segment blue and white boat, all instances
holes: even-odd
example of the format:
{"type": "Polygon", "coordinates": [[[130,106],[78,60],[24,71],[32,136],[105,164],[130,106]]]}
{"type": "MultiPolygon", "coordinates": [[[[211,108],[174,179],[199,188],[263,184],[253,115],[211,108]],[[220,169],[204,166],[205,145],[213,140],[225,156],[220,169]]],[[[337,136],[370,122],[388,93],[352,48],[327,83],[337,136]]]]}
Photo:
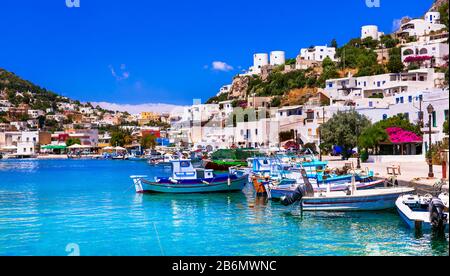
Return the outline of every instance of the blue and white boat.
{"type": "Polygon", "coordinates": [[[449,232],[449,214],[448,210],[449,206],[449,195],[444,193],[434,198],[430,195],[421,196],[410,194],[399,197],[396,202],[397,210],[400,216],[409,228],[419,231],[441,230],[442,231],[449,232]]]}
{"type": "Polygon", "coordinates": [[[137,193],[205,193],[226,192],[241,191],[245,186],[248,181],[248,175],[240,171],[231,169],[228,174],[216,175],[213,170],[199,169],[195,169],[192,164],[191,160],[171,160],[172,170],[172,177],[157,177],[152,181],[146,179],[146,176],[131,176],[137,193]]]}
{"type": "MultiPolygon", "coordinates": [[[[323,192],[314,192],[312,186],[307,179],[305,180],[305,184],[298,186],[293,195],[281,198],[281,203],[286,206],[294,204],[296,202],[300,202],[300,205],[304,211],[330,211],[335,212],[358,211],[375,211],[395,208],[395,202],[399,196],[413,192],[414,188],[404,188],[400,187],[388,188],[382,188],[367,190],[358,190],[355,184],[354,177],[351,186],[349,190],[336,192],[329,191],[323,192]]],[[[305,177],[306,178],[306,173],[304,173],[305,177]]]]}
{"type": "Polygon", "coordinates": [[[297,165],[296,168],[287,169],[278,158],[258,157],[249,160],[249,164],[252,168],[251,173],[253,177],[252,181],[258,194],[266,193],[270,199],[278,199],[284,196],[291,195],[299,185],[305,183],[301,171],[305,171],[308,179],[316,192],[324,191],[328,189],[331,191],[343,191],[348,189],[353,176],[356,178],[356,185],[359,190],[371,189],[385,186],[385,180],[373,180],[373,172],[366,171],[362,171],[356,174],[337,175],[331,174],[325,174],[324,171],[328,163],[316,160],[297,165]]]}
{"type": "MultiPolygon", "coordinates": [[[[296,183],[288,183],[287,185],[272,183],[266,183],[266,191],[269,198],[273,200],[277,200],[285,196],[293,195],[298,186],[302,184],[296,183]]],[[[351,182],[328,182],[327,184],[319,185],[312,185],[315,192],[323,192],[327,191],[334,192],[340,192],[348,190],[351,186],[351,182]]],[[[355,184],[358,190],[366,190],[385,187],[385,180],[371,180],[373,181],[363,182],[357,181],[355,184]]]]}

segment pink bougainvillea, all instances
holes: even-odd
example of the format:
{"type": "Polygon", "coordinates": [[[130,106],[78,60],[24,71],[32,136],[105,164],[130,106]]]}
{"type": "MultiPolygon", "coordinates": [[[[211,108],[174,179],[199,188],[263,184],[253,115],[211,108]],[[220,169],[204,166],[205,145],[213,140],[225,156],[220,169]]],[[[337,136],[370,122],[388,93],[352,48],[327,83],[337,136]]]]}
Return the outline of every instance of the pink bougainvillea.
{"type": "Polygon", "coordinates": [[[386,128],[386,133],[387,133],[391,142],[395,144],[414,143],[421,143],[423,142],[423,138],[413,132],[404,130],[401,128],[396,127],[386,128]]]}
{"type": "Polygon", "coordinates": [[[408,63],[417,62],[422,62],[427,61],[432,59],[432,57],[430,56],[409,56],[404,59],[404,62],[408,63]]]}

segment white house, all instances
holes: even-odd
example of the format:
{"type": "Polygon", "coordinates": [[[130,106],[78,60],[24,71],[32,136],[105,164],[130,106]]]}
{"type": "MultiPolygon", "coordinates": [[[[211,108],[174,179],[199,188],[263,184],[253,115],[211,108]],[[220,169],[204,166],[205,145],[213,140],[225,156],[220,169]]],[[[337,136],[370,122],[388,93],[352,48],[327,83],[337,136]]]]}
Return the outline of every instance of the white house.
{"type": "Polygon", "coordinates": [[[8,132],[0,133],[0,148],[11,147],[16,147],[14,154],[20,156],[34,156],[36,153],[36,147],[39,142],[39,131],[23,131],[21,132],[8,132]]]}
{"type": "Polygon", "coordinates": [[[418,37],[428,35],[433,32],[439,31],[447,27],[443,24],[440,24],[440,12],[428,12],[422,20],[422,18],[410,20],[409,22],[402,24],[397,34],[401,36],[405,35],[410,36],[414,36],[418,37]]]}
{"type": "MultiPolygon", "coordinates": [[[[429,56],[433,58],[434,66],[442,66],[446,64],[445,57],[448,57],[449,53],[449,44],[441,42],[413,42],[415,43],[410,43],[402,47],[401,51],[402,57],[402,61],[406,64],[405,60],[409,57],[418,57],[429,56]]],[[[430,60],[423,65],[430,66],[432,61],[430,60]]]]}
{"type": "Polygon", "coordinates": [[[356,77],[349,76],[345,78],[327,80],[324,94],[330,97],[332,104],[339,104],[344,105],[349,104],[353,104],[357,101],[364,98],[384,98],[391,97],[399,93],[419,91],[425,91],[442,86],[445,77],[445,73],[438,73],[432,68],[413,70],[406,73],[392,73],[372,76],[356,77]]]}
{"type": "Polygon", "coordinates": [[[301,49],[300,55],[302,59],[310,61],[315,61],[322,62],[325,58],[329,57],[332,61],[337,61],[336,56],[336,50],[334,47],[320,46],[316,46],[312,48],[305,48],[301,49]]]}
{"type": "Polygon", "coordinates": [[[35,119],[39,117],[40,116],[45,116],[45,112],[41,110],[28,110],[28,114],[31,118],[35,119]]]}

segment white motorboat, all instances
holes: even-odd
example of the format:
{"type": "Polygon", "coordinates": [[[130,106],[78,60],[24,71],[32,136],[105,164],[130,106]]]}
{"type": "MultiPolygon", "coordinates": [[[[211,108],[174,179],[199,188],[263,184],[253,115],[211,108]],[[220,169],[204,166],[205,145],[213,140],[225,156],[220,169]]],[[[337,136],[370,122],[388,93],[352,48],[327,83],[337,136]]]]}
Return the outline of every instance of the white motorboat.
{"type": "Polygon", "coordinates": [[[448,211],[449,205],[449,195],[446,193],[441,193],[437,198],[429,194],[424,196],[410,194],[401,196],[397,199],[396,204],[397,209],[400,216],[409,228],[419,231],[439,230],[449,232],[449,215],[448,211]]]}

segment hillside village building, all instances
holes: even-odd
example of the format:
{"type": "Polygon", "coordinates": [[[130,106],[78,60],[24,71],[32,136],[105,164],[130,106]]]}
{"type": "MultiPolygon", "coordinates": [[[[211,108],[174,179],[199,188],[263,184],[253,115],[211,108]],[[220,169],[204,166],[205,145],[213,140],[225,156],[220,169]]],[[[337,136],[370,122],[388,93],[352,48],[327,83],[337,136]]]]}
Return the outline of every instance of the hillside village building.
{"type": "Polygon", "coordinates": [[[445,42],[415,42],[413,43],[406,44],[401,48],[402,60],[406,66],[408,63],[406,62],[408,58],[429,57],[430,59],[423,64],[427,67],[438,66],[444,66],[447,62],[446,57],[448,60],[449,52],[449,44],[445,42]]]}
{"type": "Polygon", "coordinates": [[[429,12],[423,17],[425,18],[413,19],[406,23],[402,24],[400,28],[397,33],[397,36],[402,37],[406,36],[407,37],[416,37],[428,35],[434,32],[440,31],[446,27],[444,24],[440,24],[440,12],[429,12]]]}
{"type": "Polygon", "coordinates": [[[374,25],[365,25],[367,26],[362,26],[361,31],[361,40],[363,40],[370,37],[374,40],[378,40],[385,34],[382,32],[380,32],[378,26],[374,25]]]}
{"type": "Polygon", "coordinates": [[[303,59],[308,61],[312,61],[321,62],[328,57],[333,61],[337,62],[336,55],[336,50],[334,47],[320,46],[316,46],[312,48],[305,48],[301,49],[300,56],[303,59]]]}

